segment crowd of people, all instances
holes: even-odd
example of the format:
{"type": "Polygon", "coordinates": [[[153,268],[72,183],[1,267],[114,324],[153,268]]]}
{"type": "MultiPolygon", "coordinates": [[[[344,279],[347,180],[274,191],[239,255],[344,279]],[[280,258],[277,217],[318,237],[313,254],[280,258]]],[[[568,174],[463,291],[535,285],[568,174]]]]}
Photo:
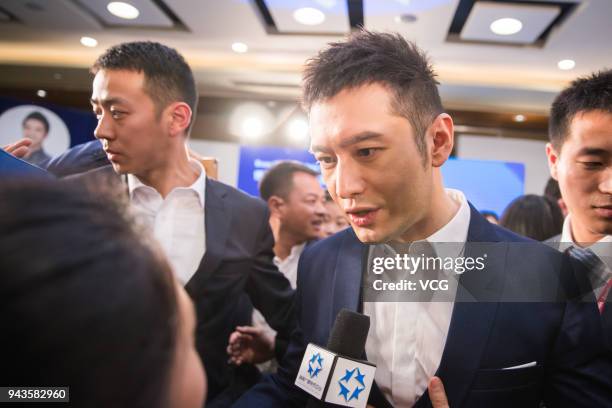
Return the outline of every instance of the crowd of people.
{"type": "MultiPolygon", "coordinates": [[[[98,121],[94,140],[53,158],[41,157],[35,170],[17,157],[33,157],[36,144],[26,138],[0,150],[0,309],[5,317],[2,339],[3,385],[68,386],[74,407],[283,407],[307,405],[309,396],[294,384],[308,342],[326,345],[335,317],[343,307],[368,315],[371,323],[363,356],[378,367],[367,404],[373,407],[517,407],[612,407],[612,307],[608,307],[612,277],[612,69],[577,79],[557,96],[552,106],[546,156],[560,195],[524,196],[511,203],[497,225],[487,221],[460,191],[445,188],[440,168],[450,156],[454,141],[454,122],[442,106],[433,69],[423,51],[398,35],[361,30],[321,51],[305,65],[302,101],[310,121],[311,150],[320,164],[327,192],[321,186],[316,172],[296,162],[282,162],[269,169],[260,182],[260,199],[207,177],[204,167],[190,156],[186,145],[199,100],[192,70],[177,50],[155,42],[122,43],[106,50],[93,64],[92,107],[98,121]],[[465,245],[451,257],[464,257],[471,243],[510,243],[504,259],[489,263],[483,273],[466,272],[444,302],[377,302],[363,296],[362,285],[369,250],[379,244],[400,254],[407,243],[429,242],[436,252],[448,241],[465,245]],[[567,295],[562,300],[535,302],[501,301],[520,294],[534,283],[555,285],[567,295]],[[493,301],[464,301],[472,288],[484,289],[493,301]]],[[[44,124],[38,116],[30,115],[23,127],[44,124]]]]}

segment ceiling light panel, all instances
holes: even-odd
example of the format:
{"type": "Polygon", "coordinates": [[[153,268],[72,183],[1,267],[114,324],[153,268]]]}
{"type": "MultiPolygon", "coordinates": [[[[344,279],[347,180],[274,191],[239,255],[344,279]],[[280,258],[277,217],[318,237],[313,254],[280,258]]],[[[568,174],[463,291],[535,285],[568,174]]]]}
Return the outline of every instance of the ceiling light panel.
{"type": "Polygon", "coordinates": [[[346,34],[350,31],[347,3],[345,0],[265,0],[266,5],[275,23],[276,27],[280,33],[317,33],[346,34]],[[306,24],[298,22],[303,18],[307,18],[306,24]],[[321,22],[321,15],[323,18],[321,22]]]}
{"type": "Polygon", "coordinates": [[[518,3],[513,4],[501,2],[478,1],[474,5],[460,35],[460,39],[472,41],[499,42],[514,44],[533,44],[560,13],[562,9],[556,5],[550,5],[518,3]],[[490,27],[494,22],[501,19],[515,19],[522,23],[521,30],[513,34],[505,35],[495,34],[490,27]]]}
{"type": "Polygon", "coordinates": [[[135,7],[138,11],[138,17],[131,19],[125,19],[112,14],[108,9],[108,5],[115,0],[77,0],[81,5],[89,10],[99,19],[109,26],[127,26],[150,27],[158,27],[169,28],[174,26],[173,22],[152,0],[126,0],[123,2],[135,7]]]}
{"type": "Polygon", "coordinates": [[[99,23],[80,7],[74,3],[68,0],[57,0],[53,1],[43,0],[1,0],[1,7],[25,25],[37,29],[43,29],[47,28],[56,30],[60,27],[67,30],[87,30],[98,29],[101,27],[99,23]]]}

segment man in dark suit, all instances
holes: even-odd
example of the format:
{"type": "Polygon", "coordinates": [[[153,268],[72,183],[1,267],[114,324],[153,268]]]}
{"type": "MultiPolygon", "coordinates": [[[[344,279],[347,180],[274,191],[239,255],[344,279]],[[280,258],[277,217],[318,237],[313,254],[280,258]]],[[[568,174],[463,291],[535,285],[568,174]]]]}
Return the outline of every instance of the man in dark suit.
{"type": "Polygon", "coordinates": [[[549,142],[546,147],[551,176],[558,181],[562,199],[568,211],[561,234],[548,240],[554,247],[562,251],[566,251],[574,258],[587,266],[589,279],[601,314],[608,345],[612,351],[612,313],[610,289],[612,285],[612,70],[606,70],[576,80],[558,95],[552,105],[549,122],[549,142]]]}
{"type": "Polygon", "coordinates": [[[468,202],[460,191],[444,189],[440,170],[453,148],[453,121],[443,110],[432,70],[421,50],[398,35],[359,31],[344,42],[335,43],[308,62],[304,76],[303,102],[310,118],[311,149],[321,165],[321,172],[332,197],[348,216],[352,228],[306,248],[300,260],[296,300],[299,323],[277,375],[267,378],[242,397],[235,406],[287,407],[304,405],[308,395],[293,385],[307,342],[325,345],[337,313],[345,307],[371,316],[364,357],[377,365],[375,384],[367,404],[377,407],[441,406],[462,407],[539,407],[542,400],[547,407],[570,406],[612,406],[612,363],[605,356],[595,303],[573,301],[585,284],[576,280],[567,256],[488,223],[468,202]],[[432,273],[456,278],[453,290],[417,293],[416,300],[442,296],[435,301],[416,301],[396,292],[373,294],[372,252],[380,250],[405,256],[421,245],[437,258],[443,255],[459,266],[459,260],[486,258],[481,269],[429,271],[422,266],[415,269],[416,274],[432,273]],[[393,296],[392,301],[380,296],[393,296]]]}
{"type": "MultiPolygon", "coordinates": [[[[158,43],[134,42],[112,47],[99,57],[91,70],[95,74],[91,103],[98,120],[95,136],[98,140],[72,149],[47,163],[49,169],[62,175],[98,167],[78,176],[123,181],[133,209],[144,225],[157,238],[175,273],[193,299],[197,311],[196,345],[207,371],[209,384],[208,392],[209,406],[227,406],[257,379],[255,367],[229,367],[225,350],[230,333],[237,326],[250,324],[252,309],[247,297],[286,342],[295,324],[293,305],[293,292],[288,281],[273,264],[273,237],[268,224],[268,210],[264,202],[207,177],[203,166],[189,158],[185,142],[194,119],[197,102],[197,91],[191,70],[181,55],[175,50],[158,43]]],[[[285,350],[277,350],[280,358],[285,350]]]]}

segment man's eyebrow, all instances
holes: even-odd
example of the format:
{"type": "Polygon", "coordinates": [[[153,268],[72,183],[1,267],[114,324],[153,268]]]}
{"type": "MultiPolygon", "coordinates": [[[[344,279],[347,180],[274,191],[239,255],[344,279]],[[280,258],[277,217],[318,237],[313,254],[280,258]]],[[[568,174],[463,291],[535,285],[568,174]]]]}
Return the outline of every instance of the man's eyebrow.
{"type": "Polygon", "coordinates": [[[600,148],[584,147],[585,148],[580,149],[578,153],[578,155],[604,155],[608,154],[608,150],[600,148]]]}
{"type": "Polygon", "coordinates": [[[115,104],[127,104],[127,102],[125,99],[117,97],[113,97],[113,98],[104,99],[100,100],[92,98],[90,98],[90,103],[93,105],[100,105],[107,106],[115,104]]]}
{"type": "MultiPolygon", "coordinates": [[[[366,131],[357,134],[340,143],[340,148],[345,148],[358,143],[369,140],[382,138],[382,134],[376,132],[370,131],[366,131]]],[[[310,150],[312,154],[318,152],[326,153],[330,153],[332,150],[324,146],[317,145],[313,145],[310,150]]]]}

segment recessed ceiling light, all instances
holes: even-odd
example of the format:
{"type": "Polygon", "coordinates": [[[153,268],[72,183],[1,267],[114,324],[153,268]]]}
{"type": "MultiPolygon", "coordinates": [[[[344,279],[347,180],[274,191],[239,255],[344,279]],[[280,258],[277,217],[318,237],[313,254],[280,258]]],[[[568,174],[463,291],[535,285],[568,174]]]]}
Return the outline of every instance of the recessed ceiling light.
{"type": "Polygon", "coordinates": [[[114,1],[107,4],[107,10],[112,14],[120,18],[125,19],[130,19],[128,20],[136,19],[140,13],[138,9],[132,5],[128,3],[119,1],[114,1]]]}
{"type": "Polygon", "coordinates": [[[232,50],[237,53],[245,53],[248,51],[248,47],[247,44],[240,42],[236,42],[232,44],[232,50]]]}
{"type": "Polygon", "coordinates": [[[513,18],[501,18],[491,23],[490,28],[492,32],[498,35],[512,35],[517,33],[521,30],[523,25],[521,21],[517,19],[513,18]]]}
{"type": "Polygon", "coordinates": [[[85,37],[81,37],[80,41],[83,46],[90,47],[95,47],[98,45],[98,41],[95,39],[91,37],[83,36],[85,37]]]}
{"type": "Polygon", "coordinates": [[[560,60],[557,65],[558,65],[558,68],[562,70],[570,70],[574,68],[576,64],[574,60],[568,59],[563,59],[565,60],[560,60]]]}
{"type": "Polygon", "coordinates": [[[293,15],[294,19],[299,23],[305,25],[319,25],[325,21],[325,14],[321,11],[315,8],[307,7],[296,9],[293,15]]]}
{"type": "Polygon", "coordinates": [[[526,118],[525,116],[521,114],[518,114],[514,116],[513,120],[516,122],[523,122],[527,119],[526,118]]]}
{"type": "Polygon", "coordinates": [[[36,93],[38,97],[43,98],[45,98],[47,96],[47,92],[45,90],[41,89],[38,89],[36,93]]]}

